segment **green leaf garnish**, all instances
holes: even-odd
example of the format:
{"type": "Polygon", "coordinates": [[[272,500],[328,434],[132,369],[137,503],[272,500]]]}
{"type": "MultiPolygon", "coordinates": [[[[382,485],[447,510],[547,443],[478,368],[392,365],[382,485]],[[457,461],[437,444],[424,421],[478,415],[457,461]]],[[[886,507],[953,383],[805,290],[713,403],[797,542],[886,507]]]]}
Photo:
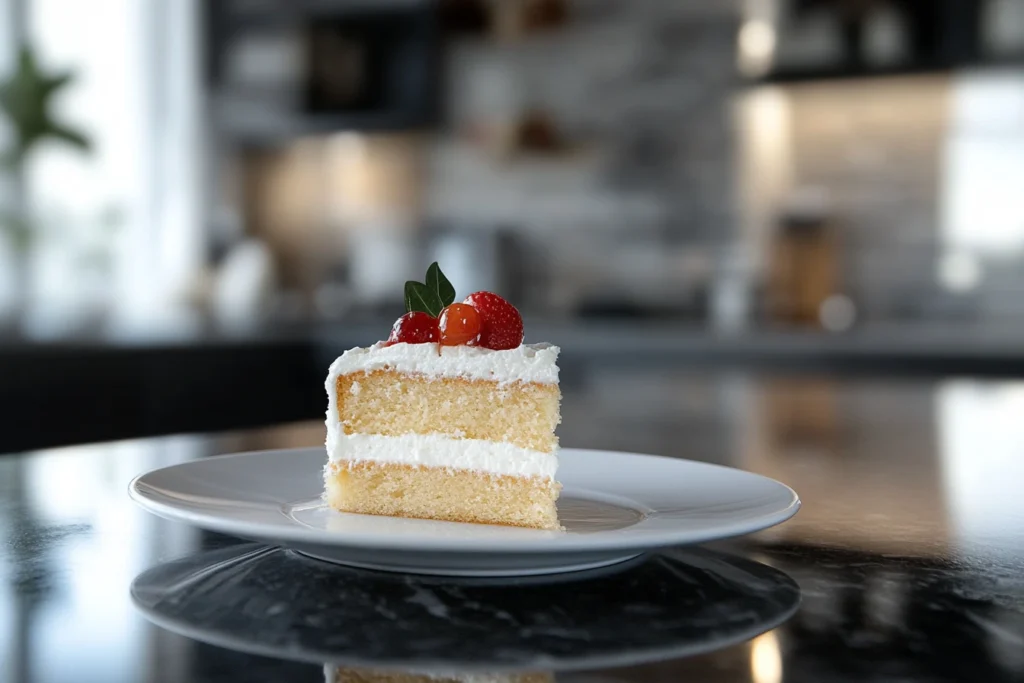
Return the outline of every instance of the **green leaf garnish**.
{"type": "Polygon", "coordinates": [[[445,276],[435,261],[429,266],[426,276],[426,284],[415,281],[407,281],[404,288],[405,308],[407,312],[424,312],[434,317],[438,317],[444,308],[453,303],[456,295],[455,288],[445,276]]]}
{"type": "Polygon", "coordinates": [[[415,311],[424,312],[434,317],[438,317],[444,307],[435,292],[431,291],[426,285],[415,281],[407,281],[404,288],[406,312],[411,312],[415,311]]]}
{"type": "Polygon", "coordinates": [[[436,294],[441,304],[442,309],[454,302],[456,294],[455,288],[446,277],[441,270],[437,262],[433,262],[428,268],[426,275],[426,287],[436,294]]]}

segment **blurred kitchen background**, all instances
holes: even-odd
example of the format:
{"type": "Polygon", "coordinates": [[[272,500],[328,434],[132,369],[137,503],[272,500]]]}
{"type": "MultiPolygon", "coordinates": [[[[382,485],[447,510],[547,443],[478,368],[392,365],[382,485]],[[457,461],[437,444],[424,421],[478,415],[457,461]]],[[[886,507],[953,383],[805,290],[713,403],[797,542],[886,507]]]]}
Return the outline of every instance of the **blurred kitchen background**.
{"type": "Polygon", "coordinates": [[[226,540],[145,514],[124,495],[127,481],[142,471],[219,453],[322,444],[327,364],[345,349],[383,339],[402,310],[402,285],[437,259],[462,295],[486,287],[511,299],[526,317],[526,339],[562,346],[563,445],[653,453],[736,466],[779,479],[799,491],[805,506],[793,521],[764,533],[757,558],[789,572],[803,587],[801,612],[788,626],[659,678],[743,681],[821,680],[828,668],[905,678],[907,658],[933,680],[1023,680],[1021,558],[1024,378],[1024,0],[0,0],[0,461],[0,680],[174,681],[262,667],[142,626],[125,586],[143,568],[226,540]]]}
{"type": "Polygon", "coordinates": [[[833,369],[868,368],[1013,375],[1024,371],[1024,0],[191,0],[0,0],[0,404],[25,433],[3,447],[259,424],[322,415],[325,364],[344,349],[383,339],[402,310],[402,284],[437,259],[461,294],[491,288],[513,301],[525,315],[527,340],[559,343],[570,380],[575,365],[617,359],[701,367],[719,361],[833,369]],[[42,420],[55,409],[71,413],[62,428],[42,420]]]}

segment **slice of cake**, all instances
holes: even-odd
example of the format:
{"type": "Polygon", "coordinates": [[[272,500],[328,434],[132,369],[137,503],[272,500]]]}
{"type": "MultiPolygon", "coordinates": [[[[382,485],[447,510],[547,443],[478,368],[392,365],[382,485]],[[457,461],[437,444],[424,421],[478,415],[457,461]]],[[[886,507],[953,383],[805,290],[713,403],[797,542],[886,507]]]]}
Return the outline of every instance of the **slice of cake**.
{"type": "Polygon", "coordinates": [[[505,673],[484,673],[428,672],[378,670],[366,668],[324,666],[325,683],[554,683],[554,676],[547,672],[505,673]]]}
{"type": "Polygon", "coordinates": [[[523,323],[516,308],[494,293],[478,292],[454,304],[454,291],[434,263],[428,271],[426,284],[406,283],[406,313],[396,322],[388,341],[346,351],[331,364],[325,387],[328,394],[326,443],[329,461],[324,471],[326,500],[333,509],[343,512],[558,529],[556,502],[561,487],[556,480],[558,442],[554,431],[561,418],[556,345],[523,343],[523,323]]]}

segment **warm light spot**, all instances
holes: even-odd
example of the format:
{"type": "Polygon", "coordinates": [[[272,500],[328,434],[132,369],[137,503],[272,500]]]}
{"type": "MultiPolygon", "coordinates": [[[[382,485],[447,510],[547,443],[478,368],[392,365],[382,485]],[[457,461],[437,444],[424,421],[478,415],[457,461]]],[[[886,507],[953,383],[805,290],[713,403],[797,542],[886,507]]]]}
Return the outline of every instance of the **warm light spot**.
{"type": "Polygon", "coordinates": [[[761,75],[768,71],[773,57],[776,45],[776,32],[773,26],[766,20],[753,19],[745,22],[741,28],[738,37],[739,57],[739,67],[749,75],[761,75]]]}
{"type": "Polygon", "coordinates": [[[768,632],[752,640],[751,651],[751,674],[753,683],[781,683],[783,674],[782,665],[782,659],[777,638],[774,632],[768,632]]]}

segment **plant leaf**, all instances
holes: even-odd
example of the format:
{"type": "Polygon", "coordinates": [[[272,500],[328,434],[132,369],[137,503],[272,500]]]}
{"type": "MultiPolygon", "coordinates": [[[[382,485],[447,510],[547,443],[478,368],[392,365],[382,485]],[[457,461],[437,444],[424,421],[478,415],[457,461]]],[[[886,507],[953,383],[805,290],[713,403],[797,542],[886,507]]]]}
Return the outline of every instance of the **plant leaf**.
{"type": "Polygon", "coordinates": [[[442,309],[454,302],[456,294],[455,288],[442,272],[437,262],[433,262],[428,268],[426,275],[426,287],[436,294],[442,309]]]}
{"type": "Polygon", "coordinates": [[[436,293],[422,283],[414,281],[407,281],[404,288],[406,312],[410,312],[417,311],[424,312],[434,317],[438,316],[444,307],[436,293]]]}
{"type": "Polygon", "coordinates": [[[405,309],[406,313],[416,310],[414,302],[415,288],[419,283],[412,281],[407,281],[404,286],[404,293],[405,309]]]}
{"type": "Polygon", "coordinates": [[[71,128],[58,125],[51,125],[49,131],[50,136],[59,139],[72,146],[84,151],[89,151],[91,147],[89,139],[82,133],[71,128]]]}

